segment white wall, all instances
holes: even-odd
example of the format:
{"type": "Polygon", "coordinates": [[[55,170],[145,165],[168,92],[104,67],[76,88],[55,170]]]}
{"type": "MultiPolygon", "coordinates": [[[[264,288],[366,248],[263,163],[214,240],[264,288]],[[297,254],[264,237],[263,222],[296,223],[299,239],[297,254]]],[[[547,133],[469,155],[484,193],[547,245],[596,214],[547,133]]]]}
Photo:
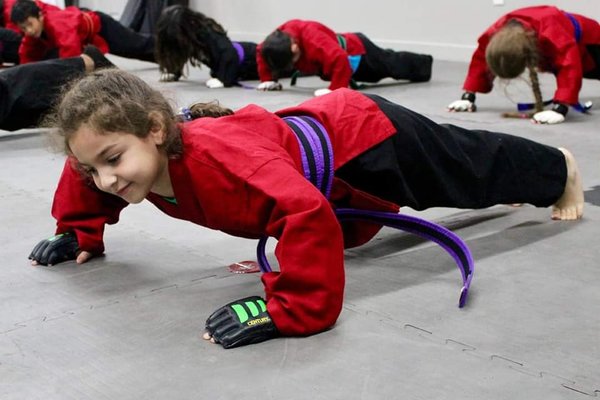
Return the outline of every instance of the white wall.
{"type": "MultiPolygon", "coordinates": [[[[479,34],[502,15],[513,9],[540,4],[551,4],[568,11],[582,14],[600,21],[600,0],[558,0],[553,2],[517,0],[321,0],[190,0],[190,7],[214,18],[227,29],[232,39],[260,42],[269,33],[284,21],[295,18],[319,20],[338,32],[359,31],[364,33],[380,46],[432,54],[439,59],[462,61],[469,60],[479,34]],[[505,3],[501,6],[493,5],[497,1],[505,3]]],[[[125,0],[82,0],[81,5],[90,4],[89,8],[102,9],[120,13],[125,4],[125,0]]]]}

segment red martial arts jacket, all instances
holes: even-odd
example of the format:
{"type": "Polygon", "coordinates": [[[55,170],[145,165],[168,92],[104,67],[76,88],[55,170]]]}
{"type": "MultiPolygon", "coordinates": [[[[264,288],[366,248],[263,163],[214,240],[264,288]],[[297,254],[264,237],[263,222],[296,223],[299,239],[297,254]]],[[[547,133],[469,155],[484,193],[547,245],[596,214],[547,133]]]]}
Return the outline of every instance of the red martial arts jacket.
{"type": "Polygon", "coordinates": [[[4,28],[13,30],[21,35],[22,35],[22,33],[18,26],[11,21],[11,13],[12,7],[16,2],[16,0],[4,0],[3,5],[3,11],[2,9],[3,14],[4,28]]]}
{"type": "MultiPolygon", "coordinates": [[[[346,40],[346,51],[341,47],[335,32],[319,22],[294,19],[287,22],[277,28],[285,33],[289,34],[298,45],[301,51],[301,58],[293,65],[297,70],[308,75],[318,75],[325,80],[330,80],[329,89],[345,88],[349,86],[353,73],[348,60],[348,55],[361,55],[365,53],[364,45],[357,35],[353,33],[340,33],[346,40]]],[[[268,66],[261,55],[261,45],[259,44],[257,51],[257,64],[260,81],[272,81],[273,77],[268,66]]]]}
{"type": "Polygon", "coordinates": [[[99,34],[101,26],[99,15],[92,11],[81,11],[78,7],[70,6],[63,10],[57,9],[46,9],[42,10],[44,17],[44,32],[40,38],[24,37],[19,48],[19,55],[21,64],[42,60],[47,52],[57,48],[59,58],[75,57],[81,55],[84,45],[91,44],[97,46],[104,54],[109,51],[108,44],[99,34]]]}
{"type": "Polygon", "coordinates": [[[537,37],[541,61],[539,66],[541,70],[554,73],[557,81],[557,88],[553,100],[557,102],[568,104],[578,104],[578,96],[582,83],[583,73],[592,70],[596,67],[595,62],[587,51],[586,45],[593,44],[600,45],[600,26],[596,21],[577,14],[571,14],[578,22],[581,29],[581,35],[579,43],[576,39],[575,26],[566,12],[552,6],[536,6],[516,10],[503,16],[482,34],[478,40],[478,47],[473,55],[469,68],[468,74],[463,87],[465,91],[487,93],[491,91],[494,77],[488,68],[485,57],[486,48],[493,34],[503,27],[508,21],[515,20],[521,23],[525,28],[535,31],[537,37]]]}
{"type": "MultiPolygon", "coordinates": [[[[367,242],[380,228],[359,222],[341,227],[331,207],[340,205],[364,209],[398,212],[399,206],[354,189],[340,179],[334,178],[330,203],[303,175],[299,145],[292,131],[280,117],[288,115],[309,115],[320,121],[330,136],[334,152],[334,165],[336,169],[395,133],[395,128],[373,101],[356,91],[341,89],[329,95],[312,99],[300,105],[273,114],[255,105],[249,105],[226,117],[198,119],[181,125],[184,148],[183,155],[169,160],[169,172],[177,204],[173,204],[152,192],[146,198],[168,215],[240,237],[255,238],[265,235],[277,238],[278,242],[275,252],[281,270],[262,274],[268,310],[280,332],[285,335],[304,335],[319,332],[333,325],[341,311],[344,286],[343,249],[367,242]]],[[[104,250],[103,237],[104,225],[118,222],[120,210],[128,204],[118,197],[98,190],[84,180],[67,159],[55,196],[51,214],[57,219],[57,234],[74,230],[81,249],[97,254],[104,250]]]]}

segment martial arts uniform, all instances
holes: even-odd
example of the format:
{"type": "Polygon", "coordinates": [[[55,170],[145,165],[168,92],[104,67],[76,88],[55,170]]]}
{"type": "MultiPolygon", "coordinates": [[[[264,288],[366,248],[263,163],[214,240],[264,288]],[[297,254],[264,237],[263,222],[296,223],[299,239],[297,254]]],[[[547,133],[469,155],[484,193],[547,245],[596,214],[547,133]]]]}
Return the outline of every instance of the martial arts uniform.
{"type": "Polygon", "coordinates": [[[210,76],[218,79],[223,83],[225,87],[231,87],[241,80],[258,80],[258,75],[256,61],[256,44],[251,42],[233,42],[224,34],[216,32],[210,29],[201,29],[196,34],[197,40],[202,43],[207,47],[206,60],[200,60],[210,68],[210,76]]]}
{"type": "MultiPolygon", "coordinates": [[[[12,7],[16,2],[16,0],[0,0],[0,9],[2,13],[0,16],[0,26],[14,31],[15,32],[21,34],[19,27],[11,21],[11,13],[12,7]]],[[[39,2],[35,3],[40,7],[44,5],[39,2]]],[[[52,5],[48,7],[53,7],[52,5]]]]}
{"type": "Polygon", "coordinates": [[[10,18],[11,9],[16,0],[0,0],[0,67],[5,62],[15,64],[19,64],[18,49],[21,43],[22,35],[17,25],[13,24],[10,18]]]}
{"type": "Polygon", "coordinates": [[[40,38],[24,37],[19,50],[20,59],[22,64],[49,58],[57,58],[73,57],[81,54],[84,45],[91,44],[97,47],[104,53],[109,52],[123,57],[134,58],[149,61],[154,61],[154,40],[152,36],[139,34],[123,26],[108,15],[98,11],[84,11],[72,6],[62,10],[42,10],[44,18],[44,30],[40,38]]]}
{"type": "MultiPolygon", "coordinates": [[[[329,90],[348,87],[352,79],[358,82],[377,82],[386,77],[420,82],[429,80],[431,75],[432,56],[412,53],[381,49],[370,41],[366,36],[360,33],[346,33],[338,34],[319,22],[294,19],[282,24],[277,29],[291,36],[292,40],[297,43],[301,51],[300,59],[294,64],[294,68],[305,75],[319,75],[323,80],[330,81],[329,90]],[[357,65],[351,62],[349,57],[354,57],[357,62],[360,55],[360,61],[357,65]]],[[[259,44],[257,59],[259,76],[261,81],[272,81],[279,77],[274,77],[261,54],[261,45],[259,44]]]]}
{"type": "Polygon", "coordinates": [[[16,66],[0,71],[0,129],[7,130],[16,130],[37,125],[40,119],[54,104],[64,85],[72,79],[84,73],[85,69],[84,61],[80,56],[71,58],[48,60],[16,66]]]}
{"type": "MultiPolygon", "coordinates": [[[[276,254],[281,270],[263,274],[268,312],[282,335],[303,335],[319,332],[334,324],[342,308],[344,284],[343,249],[366,243],[380,227],[358,222],[340,225],[331,207],[343,207],[396,212],[400,203],[418,208],[436,206],[479,208],[505,202],[525,202],[541,206],[551,205],[562,195],[566,180],[565,158],[559,150],[517,137],[439,125],[418,114],[380,98],[342,89],[273,114],[255,105],[246,106],[230,116],[198,119],[182,125],[183,154],[169,159],[169,172],[176,203],[152,193],[146,198],[168,215],[241,237],[256,238],[266,235],[278,238],[276,254]],[[280,116],[307,115],[323,124],[332,144],[335,175],[330,196],[327,200],[304,176],[300,147],[296,136],[280,116]]],[[[74,231],[81,249],[97,254],[104,250],[102,237],[105,223],[117,223],[120,211],[128,203],[117,197],[100,191],[78,174],[71,161],[67,160],[55,196],[52,212],[58,223],[57,233],[74,231]]]]}
{"type": "Polygon", "coordinates": [[[537,39],[540,59],[538,67],[543,71],[551,72],[556,76],[557,86],[553,101],[557,103],[574,105],[578,103],[578,96],[582,83],[582,78],[600,79],[600,25],[596,21],[577,14],[568,13],[552,6],[536,6],[516,10],[504,15],[483,33],[478,40],[478,47],[472,57],[467,76],[463,87],[465,91],[472,92],[488,93],[492,90],[494,76],[487,66],[485,55],[487,46],[490,40],[495,33],[512,20],[519,22],[525,29],[534,31],[537,39]]]}

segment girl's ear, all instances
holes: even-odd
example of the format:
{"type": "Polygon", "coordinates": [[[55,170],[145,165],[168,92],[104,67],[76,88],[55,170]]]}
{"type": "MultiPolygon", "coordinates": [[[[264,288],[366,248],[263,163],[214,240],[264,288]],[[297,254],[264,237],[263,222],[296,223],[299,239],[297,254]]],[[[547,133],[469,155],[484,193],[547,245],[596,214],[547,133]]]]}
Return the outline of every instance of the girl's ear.
{"type": "Polygon", "coordinates": [[[149,135],[157,146],[164,144],[166,137],[167,127],[164,120],[162,116],[159,112],[155,111],[151,111],[149,114],[149,118],[151,122],[150,128],[149,135]]]}

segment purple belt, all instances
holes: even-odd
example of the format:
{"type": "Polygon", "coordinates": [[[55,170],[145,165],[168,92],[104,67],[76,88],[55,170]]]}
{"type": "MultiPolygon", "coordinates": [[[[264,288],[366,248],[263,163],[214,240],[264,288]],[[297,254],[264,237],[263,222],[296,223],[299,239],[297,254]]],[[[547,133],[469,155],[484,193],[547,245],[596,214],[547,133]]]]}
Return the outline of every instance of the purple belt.
{"type": "Polygon", "coordinates": [[[568,17],[572,24],[574,28],[574,35],[577,43],[578,42],[579,43],[581,39],[582,33],[582,31],[581,26],[579,22],[575,17],[575,16],[567,12],[563,13],[568,17]]]}
{"type": "Polygon", "coordinates": [[[231,42],[236,51],[238,55],[239,60],[239,64],[242,64],[244,60],[245,54],[243,47],[239,42],[231,42]]]}
{"type": "MultiPolygon", "coordinates": [[[[409,232],[433,241],[441,246],[453,257],[461,272],[463,281],[459,299],[459,307],[463,307],[466,301],[474,270],[474,263],[469,249],[462,239],[445,227],[417,217],[387,212],[352,209],[336,209],[335,213],[339,221],[360,220],[371,222],[409,232]]],[[[298,141],[301,154],[304,176],[327,197],[329,197],[334,174],[333,149],[327,132],[320,122],[309,116],[291,116],[282,118],[294,133],[298,141]]],[[[257,256],[259,265],[262,272],[271,272],[272,270],[265,254],[265,248],[268,237],[262,236],[259,241],[257,248],[257,256]]]]}

